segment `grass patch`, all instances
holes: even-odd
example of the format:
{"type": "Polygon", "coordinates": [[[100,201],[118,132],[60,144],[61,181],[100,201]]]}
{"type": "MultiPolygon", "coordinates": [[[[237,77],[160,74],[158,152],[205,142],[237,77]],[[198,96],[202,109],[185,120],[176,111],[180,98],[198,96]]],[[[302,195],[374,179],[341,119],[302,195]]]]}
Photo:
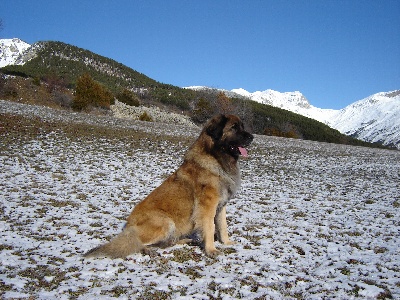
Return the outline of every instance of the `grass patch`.
{"type": "Polygon", "coordinates": [[[185,245],[185,247],[178,249],[174,249],[172,252],[173,255],[172,260],[178,262],[182,263],[185,262],[192,260],[198,262],[202,260],[203,255],[196,252],[195,253],[195,249],[192,247],[186,247],[185,245]]]}

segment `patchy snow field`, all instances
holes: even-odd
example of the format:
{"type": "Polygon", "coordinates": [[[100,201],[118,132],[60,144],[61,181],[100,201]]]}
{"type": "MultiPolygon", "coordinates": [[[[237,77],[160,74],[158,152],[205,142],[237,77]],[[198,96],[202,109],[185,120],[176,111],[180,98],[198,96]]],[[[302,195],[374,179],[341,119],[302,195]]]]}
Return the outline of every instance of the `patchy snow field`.
{"type": "Polygon", "coordinates": [[[198,246],[181,245],[163,249],[156,248],[159,256],[135,254],[125,259],[82,259],[81,254],[116,235],[133,207],[177,168],[186,149],[197,136],[199,130],[163,124],[137,122],[65,112],[39,107],[0,101],[0,243],[0,298],[7,299],[303,299],[400,299],[400,152],[261,136],[257,136],[249,151],[249,158],[240,162],[243,176],[242,188],[227,207],[229,231],[238,244],[227,247],[217,244],[225,254],[215,259],[207,258],[198,246]]]}

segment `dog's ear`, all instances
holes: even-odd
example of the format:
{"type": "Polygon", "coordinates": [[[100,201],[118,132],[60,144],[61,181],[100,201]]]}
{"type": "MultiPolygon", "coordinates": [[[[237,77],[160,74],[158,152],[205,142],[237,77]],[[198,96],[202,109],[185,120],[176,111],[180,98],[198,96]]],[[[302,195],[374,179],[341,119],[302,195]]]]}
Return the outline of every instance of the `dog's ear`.
{"type": "Polygon", "coordinates": [[[225,115],[221,114],[219,115],[214,117],[210,120],[206,126],[206,133],[210,136],[215,140],[219,140],[221,138],[223,134],[223,130],[228,120],[228,119],[225,115]]]}

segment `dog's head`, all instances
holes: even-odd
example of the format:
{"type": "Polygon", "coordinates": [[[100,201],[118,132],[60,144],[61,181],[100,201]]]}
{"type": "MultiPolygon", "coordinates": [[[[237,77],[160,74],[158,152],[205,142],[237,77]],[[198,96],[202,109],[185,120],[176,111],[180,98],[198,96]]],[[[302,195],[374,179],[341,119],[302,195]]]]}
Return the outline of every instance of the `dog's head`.
{"type": "Polygon", "coordinates": [[[204,129],[204,132],[211,137],[214,143],[214,150],[221,151],[228,154],[234,158],[238,159],[240,155],[247,156],[247,151],[245,147],[249,146],[253,139],[253,135],[248,132],[244,130],[244,126],[243,123],[239,117],[234,115],[219,115],[212,118],[206,125],[204,129]]]}

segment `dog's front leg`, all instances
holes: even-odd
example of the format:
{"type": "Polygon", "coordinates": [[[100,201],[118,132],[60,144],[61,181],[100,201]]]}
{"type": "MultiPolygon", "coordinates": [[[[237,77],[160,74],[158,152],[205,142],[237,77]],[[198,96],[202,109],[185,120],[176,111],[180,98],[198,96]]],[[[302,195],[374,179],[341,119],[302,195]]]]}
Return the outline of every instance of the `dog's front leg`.
{"type": "Polygon", "coordinates": [[[215,257],[222,253],[220,251],[216,249],[214,241],[214,236],[215,230],[214,219],[213,217],[211,218],[207,218],[204,223],[203,234],[204,248],[207,256],[211,257],[215,257]]]}
{"type": "Polygon", "coordinates": [[[230,245],[235,244],[235,242],[230,240],[229,237],[227,228],[226,213],[226,206],[223,206],[222,208],[216,216],[215,221],[216,221],[217,231],[217,236],[220,242],[221,242],[226,245],[230,245]]]}
{"type": "Polygon", "coordinates": [[[218,204],[219,196],[217,192],[213,189],[209,189],[207,190],[203,190],[203,196],[199,199],[200,201],[198,208],[198,213],[196,223],[196,227],[201,230],[204,245],[204,249],[207,256],[214,257],[222,253],[216,249],[214,241],[215,230],[215,226],[214,221],[218,204]]]}

